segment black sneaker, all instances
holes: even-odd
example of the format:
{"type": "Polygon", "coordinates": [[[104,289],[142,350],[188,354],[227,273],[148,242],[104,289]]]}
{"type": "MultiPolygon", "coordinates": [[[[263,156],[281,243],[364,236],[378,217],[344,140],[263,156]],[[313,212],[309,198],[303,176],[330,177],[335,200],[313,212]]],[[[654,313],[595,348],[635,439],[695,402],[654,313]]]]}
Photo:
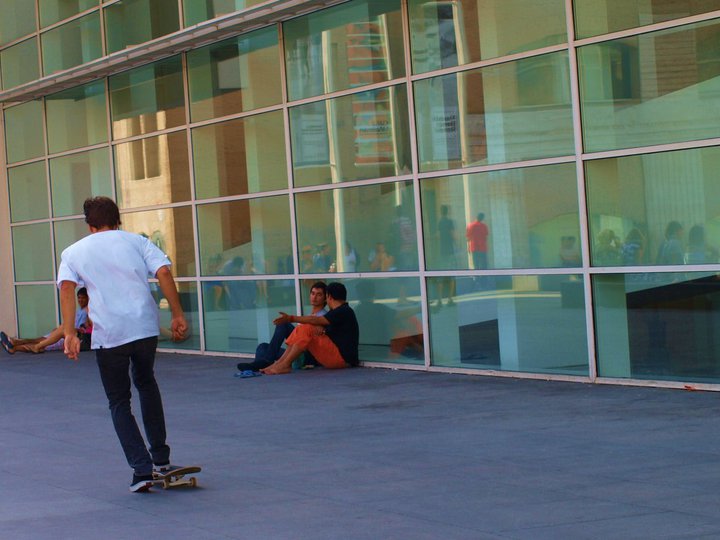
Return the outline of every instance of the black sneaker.
{"type": "Polygon", "coordinates": [[[146,492],[152,487],[153,483],[153,474],[142,475],[138,475],[134,474],[133,477],[132,483],[130,487],[130,492],[146,492]]]}

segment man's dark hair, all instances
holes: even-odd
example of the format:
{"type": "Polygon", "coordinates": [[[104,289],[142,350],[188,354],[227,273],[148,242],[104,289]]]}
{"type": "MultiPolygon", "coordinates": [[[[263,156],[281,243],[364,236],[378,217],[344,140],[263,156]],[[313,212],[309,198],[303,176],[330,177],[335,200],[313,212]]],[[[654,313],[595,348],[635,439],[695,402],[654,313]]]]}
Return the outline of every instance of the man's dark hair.
{"type": "Polygon", "coordinates": [[[84,201],[83,210],[85,217],[85,222],[92,227],[99,229],[105,227],[116,228],[121,224],[119,210],[117,205],[112,199],[102,196],[89,198],[84,201]]]}
{"type": "Polygon", "coordinates": [[[320,281],[313,283],[310,289],[310,290],[314,289],[318,289],[322,290],[324,294],[327,294],[327,287],[326,283],[322,281],[320,281]]]}
{"type": "Polygon", "coordinates": [[[334,299],[340,301],[347,301],[347,292],[346,287],[342,284],[338,282],[332,282],[327,285],[326,293],[334,299]]]}
{"type": "Polygon", "coordinates": [[[81,288],[77,290],[76,296],[81,296],[79,295],[88,296],[87,289],[84,287],[81,288]]]}

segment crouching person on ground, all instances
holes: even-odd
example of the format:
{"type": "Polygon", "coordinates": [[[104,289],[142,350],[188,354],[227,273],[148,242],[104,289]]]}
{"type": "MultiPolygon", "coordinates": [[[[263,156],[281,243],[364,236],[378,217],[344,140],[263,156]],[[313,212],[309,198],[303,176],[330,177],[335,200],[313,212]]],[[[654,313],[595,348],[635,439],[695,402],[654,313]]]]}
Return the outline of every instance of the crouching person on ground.
{"type": "Polygon", "coordinates": [[[280,311],[280,316],[272,322],[277,325],[289,323],[303,323],[296,327],[286,340],[288,347],[279,359],[267,368],[260,370],[265,374],[271,375],[291,373],[293,363],[304,351],[309,351],[324,368],[335,369],[355,366],[359,364],[358,352],[359,334],[359,326],[354,312],[347,302],[347,292],[345,286],[337,282],[327,284],[327,305],[330,310],[323,316],[305,316],[289,315],[280,311]]]}

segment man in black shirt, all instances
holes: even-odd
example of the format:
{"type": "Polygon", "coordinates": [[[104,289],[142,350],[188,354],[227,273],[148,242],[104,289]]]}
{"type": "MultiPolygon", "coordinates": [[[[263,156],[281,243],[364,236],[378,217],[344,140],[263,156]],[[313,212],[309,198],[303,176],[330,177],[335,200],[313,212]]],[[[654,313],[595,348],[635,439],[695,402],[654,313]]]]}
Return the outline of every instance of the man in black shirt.
{"type": "Polygon", "coordinates": [[[354,312],[347,302],[347,292],[345,286],[336,281],[327,285],[327,305],[331,310],[323,316],[296,316],[280,312],[280,316],[273,321],[273,324],[300,323],[285,341],[288,347],[280,358],[270,366],[261,370],[265,374],[271,375],[291,373],[293,361],[305,351],[309,351],[323,367],[335,369],[358,365],[359,326],[354,312]]]}

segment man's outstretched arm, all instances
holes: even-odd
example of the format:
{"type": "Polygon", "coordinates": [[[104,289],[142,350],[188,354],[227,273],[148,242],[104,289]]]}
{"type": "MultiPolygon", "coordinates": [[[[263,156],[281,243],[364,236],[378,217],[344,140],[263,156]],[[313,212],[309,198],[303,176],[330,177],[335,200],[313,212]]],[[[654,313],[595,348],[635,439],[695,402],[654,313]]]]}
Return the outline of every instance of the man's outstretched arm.
{"type": "Polygon", "coordinates": [[[72,360],[77,360],[80,349],[80,341],[76,334],[75,323],[76,308],[75,289],[77,284],[71,281],[66,280],[61,282],[60,289],[60,298],[62,321],[62,327],[64,338],[64,351],[67,357],[72,360]]]}
{"type": "Polygon", "coordinates": [[[185,339],[188,331],[188,327],[180,301],[175,281],[168,267],[163,265],[156,273],[160,288],[170,306],[172,319],[171,325],[172,339],[177,342],[185,339]]]}
{"type": "Polygon", "coordinates": [[[283,312],[279,312],[280,316],[273,320],[273,324],[278,325],[288,323],[297,323],[310,324],[318,326],[329,326],[330,322],[323,316],[316,316],[310,315],[306,316],[292,315],[283,312]]]}

